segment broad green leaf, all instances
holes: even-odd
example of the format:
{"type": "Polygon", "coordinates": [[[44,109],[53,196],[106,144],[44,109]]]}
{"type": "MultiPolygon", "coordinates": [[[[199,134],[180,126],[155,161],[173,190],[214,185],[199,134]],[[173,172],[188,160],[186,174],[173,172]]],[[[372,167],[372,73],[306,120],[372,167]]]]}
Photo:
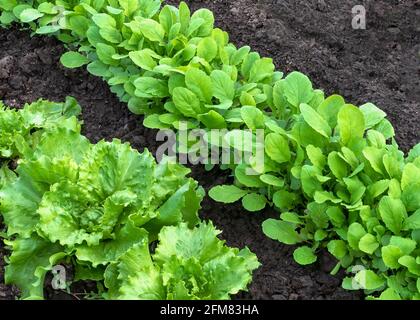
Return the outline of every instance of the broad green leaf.
{"type": "Polygon", "coordinates": [[[347,176],[348,176],[348,166],[346,162],[339,156],[337,152],[333,151],[328,156],[328,165],[330,169],[336,178],[341,179],[342,179],[347,176]]]}
{"type": "Polygon", "coordinates": [[[288,140],[281,135],[275,133],[271,133],[266,136],[265,141],[265,150],[269,157],[276,162],[281,163],[287,162],[291,159],[291,155],[288,140]]]}
{"type": "Polygon", "coordinates": [[[209,196],[214,200],[219,202],[228,203],[233,203],[237,201],[249,193],[247,192],[249,191],[243,190],[233,185],[221,185],[219,186],[213,187],[209,192],[209,196]]]}
{"type": "Polygon", "coordinates": [[[68,52],[67,52],[61,56],[60,61],[65,67],[70,68],[77,68],[89,63],[89,59],[83,55],[77,52],[72,51],[68,52]]]}
{"type": "Polygon", "coordinates": [[[250,71],[249,82],[254,83],[260,82],[268,78],[272,77],[275,67],[271,58],[263,58],[257,61],[256,61],[250,71]]]}
{"type": "Polygon", "coordinates": [[[360,107],[360,111],[361,110],[364,116],[365,122],[365,129],[369,129],[373,127],[379,123],[386,117],[386,113],[381,110],[381,109],[377,108],[374,104],[370,103],[367,103],[361,106],[360,107]]]}
{"type": "Polygon", "coordinates": [[[11,11],[17,4],[17,0],[0,0],[0,8],[4,9],[6,11],[11,11]]]}
{"type": "Polygon", "coordinates": [[[259,177],[261,181],[269,185],[281,188],[282,187],[285,185],[285,181],[282,179],[278,177],[268,174],[264,174],[259,177]]]}
{"type": "Polygon", "coordinates": [[[211,73],[211,77],[214,97],[218,98],[221,102],[226,101],[233,101],[235,93],[234,83],[228,74],[223,71],[219,70],[215,70],[211,73]]]}
{"type": "Polygon", "coordinates": [[[291,193],[285,190],[280,190],[276,192],[275,192],[273,196],[273,201],[276,207],[283,210],[288,210],[293,208],[296,204],[297,196],[293,193],[291,193]]]}
{"type": "Polygon", "coordinates": [[[401,300],[401,298],[399,294],[394,290],[390,288],[388,288],[384,291],[383,291],[379,297],[379,300],[401,300]]]}
{"type": "Polygon", "coordinates": [[[380,200],[378,209],[381,217],[387,227],[395,234],[399,234],[403,226],[404,221],[407,217],[406,209],[405,209],[404,205],[400,199],[394,199],[388,196],[385,196],[380,200]]]}
{"type": "Polygon", "coordinates": [[[405,221],[404,226],[404,228],[411,229],[411,230],[420,229],[420,209],[417,210],[417,211],[410,215],[408,217],[405,221]]]}
{"type": "Polygon", "coordinates": [[[99,14],[94,14],[92,17],[93,22],[101,29],[108,28],[110,27],[115,28],[116,26],[116,20],[110,15],[103,13],[97,13],[99,14]]]}
{"type": "Polygon", "coordinates": [[[265,186],[264,185],[264,183],[260,180],[260,176],[256,175],[252,175],[246,170],[251,170],[251,168],[244,164],[240,164],[242,165],[238,165],[235,169],[235,177],[239,182],[247,187],[257,188],[265,186]]]}
{"type": "Polygon", "coordinates": [[[342,240],[332,240],[330,241],[329,241],[327,246],[328,250],[335,258],[339,259],[339,260],[344,258],[348,252],[346,243],[342,240]]]}
{"type": "Polygon", "coordinates": [[[225,120],[222,115],[221,115],[217,112],[213,110],[212,110],[208,112],[209,113],[199,115],[198,118],[208,129],[222,129],[227,127],[226,121],[225,120]]]}
{"type": "Polygon", "coordinates": [[[360,223],[354,222],[349,226],[347,234],[347,239],[349,244],[352,248],[356,250],[359,249],[359,245],[360,241],[366,234],[366,232],[364,228],[360,223]]]}
{"type": "Polygon", "coordinates": [[[182,87],[174,88],[173,95],[173,101],[175,105],[179,112],[188,117],[197,117],[201,112],[200,102],[197,96],[191,91],[187,89],[182,87]]]}
{"type": "Polygon", "coordinates": [[[112,46],[102,43],[97,43],[96,46],[97,51],[96,52],[98,56],[99,60],[106,64],[113,65],[117,62],[111,57],[115,54],[116,54],[116,50],[112,46]]]}
{"type": "Polygon", "coordinates": [[[402,176],[401,181],[401,187],[403,191],[410,185],[413,184],[420,182],[420,168],[415,165],[411,163],[409,163],[405,165],[402,176]]]}
{"type": "Polygon", "coordinates": [[[355,106],[349,104],[345,104],[339,111],[337,121],[340,134],[341,141],[344,145],[348,145],[353,142],[359,139],[362,139],[364,134],[365,128],[365,122],[363,113],[355,106]]]}
{"type": "Polygon", "coordinates": [[[198,43],[197,48],[197,56],[202,58],[209,62],[210,62],[217,56],[218,52],[218,46],[216,42],[213,38],[209,37],[205,37],[207,38],[204,38],[198,43]]]}
{"type": "Polygon", "coordinates": [[[129,52],[129,56],[132,61],[138,66],[146,70],[152,71],[157,65],[156,61],[153,58],[149,52],[149,50],[142,50],[140,51],[133,51],[129,52]]]}
{"type": "Polygon", "coordinates": [[[312,128],[323,136],[327,138],[330,138],[332,131],[330,127],[326,121],[310,106],[304,103],[303,102],[300,106],[300,110],[306,123],[312,128]]]}
{"type": "Polygon", "coordinates": [[[263,195],[255,193],[249,193],[242,198],[242,204],[245,209],[251,212],[255,212],[260,211],[265,208],[267,201],[265,197],[263,195]]]}
{"type": "Polygon", "coordinates": [[[253,106],[245,106],[241,107],[241,116],[248,128],[254,130],[258,129],[262,129],[265,127],[264,120],[264,115],[261,110],[253,106]]]}
{"type": "Polygon", "coordinates": [[[391,245],[386,246],[382,247],[381,251],[382,255],[382,258],[386,266],[392,269],[397,269],[401,266],[398,262],[399,258],[401,258],[404,254],[401,249],[397,246],[391,245]]]}
{"type": "Polygon", "coordinates": [[[157,79],[150,77],[139,77],[134,81],[134,85],[136,89],[134,94],[138,97],[143,98],[163,98],[169,96],[168,88],[167,86],[167,82],[163,80],[157,79]]]}
{"type": "Polygon", "coordinates": [[[144,37],[153,42],[163,42],[165,35],[165,31],[163,27],[157,22],[155,20],[149,19],[143,19],[139,24],[139,28],[144,37]]]}
{"type": "Polygon", "coordinates": [[[291,245],[296,244],[301,242],[302,240],[298,233],[297,233],[293,224],[286,222],[273,219],[269,219],[264,221],[262,225],[263,231],[268,237],[274,240],[277,240],[285,244],[291,245]]]}
{"type": "Polygon", "coordinates": [[[359,284],[360,288],[367,290],[375,290],[379,289],[385,285],[385,280],[381,277],[371,270],[361,270],[356,274],[354,278],[357,283],[359,284]]]}
{"type": "Polygon", "coordinates": [[[44,16],[44,14],[35,9],[31,8],[29,8],[23,10],[18,17],[19,17],[20,20],[25,23],[31,22],[44,16]]]}
{"type": "Polygon", "coordinates": [[[195,68],[190,68],[185,75],[185,82],[189,90],[191,90],[196,96],[200,98],[200,100],[207,103],[211,103],[212,95],[213,97],[212,86],[212,81],[210,77],[204,72],[199,69],[195,68]]]}
{"type": "Polygon", "coordinates": [[[312,249],[306,246],[303,246],[296,249],[293,254],[294,259],[298,264],[303,265],[308,265],[314,263],[317,259],[317,258],[312,249]]]}
{"type": "Polygon", "coordinates": [[[309,159],[312,163],[315,166],[320,169],[322,169],[325,167],[327,160],[326,156],[325,156],[320,148],[315,147],[312,145],[308,145],[306,148],[306,152],[309,159]]]}
{"type": "Polygon", "coordinates": [[[310,102],[314,95],[313,91],[312,84],[308,77],[298,72],[291,72],[285,79],[283,90],[284,90],[284,94],[288,102],[292,105],[297,108],[303,103],[307,103],[310,102]]]}
{"type": "Polygon", "coordinates": [[[124,15],[126,16],[130,16],[134,13],[135,13],[138,8],[138,4],[139,4],[137,0],[118,0],[118,2],[123,10],[124,10],[124,15]]]}
{"type": "Polygon", "coordinates": [[[392,236],[389,243],[392,245],[399,247],[404,254],[407,255],[411,254],[416,248],[417,244],[414,240],[397,236],[392,236]]]}
{"type": "Polygon", "coordinates": [[[345,105],[345,101],[341,96],[337,95],[332,95],[326,99],[319,105],[317,110],[320,115],[327,121],[330,127],[331,128],[335,128],[337,124],[337,116],[341,108],[345,105]]]}
{"type": "Polygon", "coordinates": [[[13,241],[6,241],[12,247],[12,253],[9,259],[9,263],[5,269],[5,283],[17,285],[22,290],[21,297],[31,299],[43,299],[44,279],[46,274],[56,264],[66,256],[62,247],[57,244],[51,243],[35,235],[30,238],[19,238],[13,241]]]}
{"type": "Polygon", "coordinates": [[[364,252],[368,254],[372,255],[379,246],[379,244],[376,239],[376,237],[371,234],[367,233],[360,239],[359,244],[359,249],[364,252]]]}

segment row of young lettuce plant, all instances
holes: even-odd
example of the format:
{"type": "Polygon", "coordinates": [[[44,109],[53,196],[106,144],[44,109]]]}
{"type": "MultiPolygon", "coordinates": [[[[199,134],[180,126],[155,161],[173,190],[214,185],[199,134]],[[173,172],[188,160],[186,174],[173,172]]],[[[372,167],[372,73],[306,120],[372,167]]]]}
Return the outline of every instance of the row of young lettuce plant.
{"type": "MultiPolygon", "coordinates": [[[[420,146],[415,147],[406,158],[394,141],[394,130],[385,113],[370,102],[358,108],[337,95],[326,97],[322,91],[314,88],[310,80],[298,71],[285,76],[276,70],[271,59],[262,57],[248,47],[236,48],[229,40],[228,33],[214,27],[214,15],[205,8],[192,13],[184,2],[177,7],[167,5],[162,7],[160,0],[46,1],[0,0],[1,21],[5,26],[15,21],[29,24],[36,34],[53,34],[73,50],[63,55],[60,60],[67,67],[87,66],[88,71],[103,78],[132,112],[145,115],[144,125],[151,128],[179,128],[180,121],[188,123],[188,128],[229,129],[229,138],[226,142],[233,147],[246,149],[244,139],[254,135],[248,130],[264,129],[265,161],[263,168],[254,163],[224,166],[235,176],[235,185],[217,186],[209,194],[215,200],[228,203],[241,200],[246,210],[258,211],[270,204],[281,212],[279,220],[270,219],[264,222],[263,229],[268,236],[287,244],[301,244],[294,254],[295,260],[303,265],[316,262],[316,253],[324,247],[339,260],[333,274],[342,267],[355,272],[342,283],[347,289],[365,289],[367,294],[383,298],[420,298],[420,182],[420,146]],[[251,176],[245,173],[251,168],[259,174],[251,176]]],[[[212,140],[212,144],[223,144],[212,140]]]]}
{"type": "Polygon", "coordinates": [[[19,286],[22,298],[39,299],[44,298],[44,277],[58,264],[71,265],[74,272],[73,281],[86,280],[99,282],[98,293],[89,294],[91,298],[124,299],[229,299],[230,295],[246,289],[252,278],[252,273],[259,265],[257,257],[247,249],[230,248],[217,238],[220,232],[209,222],[200,222],[198,211],[205,191],[191,178],[187,178],[190,169],[164,161],[158,164],[147,150],[141,153],[118,140],[92,144],[80,133],[81,125],[76,117],[81,111],[75,100],[70,98],[64,103],[53,103],[41,100],[18,110],[9,109],[0,104],[0,166],[0,209],[6,229],[4,243],[11,252],[5,270],[5,282],[19,286]],[[14,160],[17,167],[12,171],[14,160]]]}

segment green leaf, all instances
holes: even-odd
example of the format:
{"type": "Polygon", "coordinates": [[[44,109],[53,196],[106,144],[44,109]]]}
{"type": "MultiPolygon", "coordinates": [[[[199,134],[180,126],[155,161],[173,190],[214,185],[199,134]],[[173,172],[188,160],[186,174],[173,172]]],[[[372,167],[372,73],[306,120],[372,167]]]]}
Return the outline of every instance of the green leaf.
{"type": "Polygon", "coordinates": [[[341,227],[344,223],[346,220],[346,218],[344,214],[340,208],[338,207],[329,207],[326,212],[329,218],[333,225],[337,227],[341,227]]]}
{"type": "Polygon", "coordinates": [[[342,240],[332,240],[330,241],[329,241],[327,246],[328,250],[333,256],[339,260],[343,259],[346,255],[348,252],[346,243],[342,240]]]}
{"type": "Polygon", "coordinates": [[[281,135],[275,133],[271,133],[266,136],[265,143],[265,150],[269,157],[276,162],[281,163],[287,162],[291,159],[291,155],[288,140],[281,135]]]}
{"type": "Polygon", "coordinates": [[[332,95],[326,99],[319,105],[317,110],[320,115],[327,121],[330,127],[331,128],[335,128],[337,124],[337,116],[342,107],[345,105],[345,101],[341,96],[337,95],[332,95]]]}
{"type": "Polygon", "coordinates": [[[365,129],[369,129],[372,128],[379,123],[386,117],[386,113],[381,110],[371,103],[368,103],[361,106],[360,105],[360,110],[361,110],[364,116],[365,122],[365,129]]]}
{"type": "Polygon", "coordinates": [[[401,180],[401,189],[404,191],[409,185],[413,185],[419,182],[420,182],[420,168],[415,165],[411,163],[407,163],[404,168],[401,180]]]}
{"type": "Polygon", "coordinates": [[[211,109],[208,113],[199,115],[198,118],[208,129],[223,129],[227,127],[226,121],[225,120],[222,115],[221,115],[217,112],[211,109]]]}
{"type": "Polygon", "coordinates": [[[92,15],[92,19],[95,24],[101,29],[110,27],[115,28],[116,26],[116,22],[114,18],[110,15],[103,13],[100,13],[92,15]]]}
{"type": "Polygon", "coordinates": [[[361,270],[355,275],[354,279],[359,286],[363,289],[368,290],[375,290],[379,289],[385,285],[385,280],[374,272],[370,270],[361,270]]]}
{"type": "Polygon", "coordinates": [[[149,19],[143,19],[139,24],[139,28],[144,37],[153,42],[163,42],[165,35],[165,31],[163,27],[157,22],[155,20],[149,19]]]}
{"type": "Polygon", "coordinates": [[[359,244],[359,249],[364,252],[371,255],[374,253],[379,246],[379,244],[376,239],[376,237],[371,234],[367,233],[360,239],[359,244]]]}
{"type": "Polygon", "coordinates": [[[196,96],[200,98],[200,100],[207,103],[211,103],[212,95],[213,97],[212,86],[212,81],[210,77],[204,72],[196,68],[190,68],[185,75],[185,82],[189,90],[191,90],[196,96]]]}
{"type": "Polygon", "coordinates": [[[264,114],[257,108],[253,106],[245,106],[241,107],[241,116],[248,128],[253,130],[258,129],[262,129],[265,127],[264,120],[264,114]]]}
{"type": "Polygon", "coordinates": [[[280,190],[276,192],[275,192],[273,196],[273,201],[276,207],[283,210],[288,210],[294,208],[297,199],[296,195],[285,190],[280,190]]]}
{"type": "Polygon", "coordinates": [[[394,290],[390,288],[388,288],[384,291],[383,291],[379,297],[379,300],[402,300],[399,294],[394,290]]]}
{"type": "Polygon", "coordinates": [[[118,0],[118,2],[123,10],[124,10],[124,15],[126,16],[130,16],[134,13],[135,13],[138,8],[139,3],[138,2],[137,0],[118,0]]]}
{"type": "Polygon", "coordinates": [[[335,177],[339,179],[343,179],[343,178],[348,176],[348,167],[346,162],[341,158],[337,152],[333,151],[328,156],[328,165],[335,177]]]}
{"type": "Polygon", "coordinates": [[[308,77],[298,72],[292,72],[285,78],[284,87],[284,94],[288,102],[292,105],[297,108],[303,103],[309,103],[313,97],[314,93],[313,92],[312,84],[308,77]]]}
{"type": "Polygon", "coordinates": [[[218,98],[221,102],[226,101],[232,101],[235,95],[235,91],[234,82],[226,72],[219,70],[215,70],[211,72],[211,77],[214,97],[218,98]]]}
{"type": "Polygon", "coordinates": [[[345,104],[340,110],[338,114],[338,126],[340,133],[341,142],[345,145],[348,145],[353,142],[363,138],[365,129],[365,122],[363,113],[355,106],[349,104],[345,104]]]}
{"type": "Polygon", "coordinates": [[[138,97],[143,98],[163,98],[169,96],[167,82],[163,80],[157,79],[150,77],[139,77],[134,81],[134,85],[136,89],[134,94],[138,97]]]}
{"type": "Polygon", "coordinates": [[[243,190],[233,185],[221,185],[219,186],[213,187],[209,192],[209,196],[214,200],[219,202],[228,203],[233,203],[237,201],[249,193],[247,192],[249,191],[243,190]]]}
{"type": "Polygon", "coordinates": [[[278,177],[268,174],[264,174],[259,177],[261,181],[269,185],[281,188],[282,187],[285,185],[285,181],[282,179],[278,177]]]}
{"type": "Polygon", "coordinates": [[[414,240],[397,236],[391,236],[390,243],[390,245],[396,246],[401,249],[401,251],[405,254],[403,255],[408,255],[412,253],[416,248],[417,244],[414,240]]]}
{"type": "Polygon", "coordinates": [[[205,38],[204,38],[198,43],[197,48],[197,56],[202,58],[209,62],[211,62],[217,56],[218,52],[218,46],[215,40],[211,37],[207,37],[205,38]]]}
{"type": "Polygon", "coordinates": [[[325,166],[327,161],[326,157],[323,153],[321,149],[313,146],[314,145],[308,145],[306,148],[306,152],[310,161],[311,161],[313,165],[320,169],[323,169],[325,166]]]}
{"type": "Polygon", "coordinates": [[[71,52],[67,52],[61,56],[60,61],[65,67],[70,68],[77,68],[82,66],[90,62],[88,58],[78,52],[70,51],[71,52]]]}
{"type": "Polygon", "coordinates": [[[248,166],[244,164],[240,164],[242,165],[238,165],[235,169],[235,177],[239,182],[247,187],[257,188],[265,186],[264,185],[264,184],[261,180],[260,182],[260,177],[257,175],[253,175],[247,170],[251,171],[252,169],[248,166]]]}
{"type": "Polygon", "coordinates": [[[268,237],[274,240],[277,240],[285,244],[291,245],[296,244],[301,242],[302,240],[298,233],[297,233],[293,224],[286,222],[278,220],[273,219],[269,219],[264,221],[262,225],[263,231],[268,237]]]}
{"type": "Polygon", "coordinates": [[[332,131],[330,127],[326,121],[311,107],[308,105],[304,103],[300,105],[300,110],[306,123],[312,128],[323,136],[327,138],[330,138],[332,131]]]}
{"type": "Polygon", "coordinates": [[[420,229],[420,209],[417,210],[417,211],[410,215],[408,217],[405,221],[404,226],[404,228],[413,230],[418,229],[420,229]]]}
{"type": "Polygon", "coordinates": [[[182,87],[174,88],[173,95],[173,101],[175,105],[179,112],[188,117],[192,117],[196,118],[201,112],[200,102],[197,96],[191,91],[187,89],[182,87]]]}
{"type": "Polygon", "coordinates": [[[255,83],[260,82],[268,78],[272,77],[275,67],[271,58],[263,58],[261,59],[256,61],[250,71],[249,82],[251,83],[255,83]]]}
{"type": "Polygon", "coordinates": [[[389,246],[383,246],[381,250],[382,258],[386,266],[392,269],[397,269],[401,266],[398,262],[398,261],[404,254],[401,249],[397,246],[391,245],[387,245],[389,246]]]}
{"type": "Polygon", "coordinates": [[[5,283],[17,285],[22,291],[21,298],[38,299],[42,299],[44,296],[43,292],[44,286],[44,279],[47,272],[58,262],[65,256],[62,247],[57,244],[50,243],[37,236],[33,236],[30,238],[19,238],[13,241],[7,241],[7,243],[12,249],[12,253],[9,259],[9,263],[5,269],[5,283]]]}
{"type": "Polygon", "coordinates": [[[130,59],[138,66],[146,70],[152,71],[157,65],[157,64],[150,53],[149,50],[142,50],[140,51],[130,51],[129,54],[130,59]]]}
{"type": "Polygon", "coordinates": [[[44,16],[44,14],[35,9],[31,8],[29,8],[24,10],[20,13],[19,18],[22,22],[26,23],[31,22],[39,18],[44,16]]]}
{"type": "Polygon", "coordinates": [[[113,65],[117,62],[111,57],[116,54],[116,50],[112,46],[102,43],[97,43],[96,46],[97,51],[96,52],[98,56],[99,60],[106,64],[113,65]]]}
{"type": "Polygon", "coordinates": [[[263,195],[255,193],[249,193],[242,198],[242,204],[245,209],[251,212],[255,212],[260,211],[265,208],[267,201],[266,199],[263,195]]]}
{"type": "Polygon", "coordinates": [[[9,11],[13,10],[13,9],[17,4],[17,0],[0,0],[0,8],[4,9],[5,11],[9,11]]]}
{"type": "Polygon", "coordinates": [[[395,234],[399,234],[403,226],[404,221],[407,216],[406,210],[404,205],[400,199],[394,199],[388,196],[385,196],[380,200],[378,209],[381,217],[388,229],[392,231],[395,234]]]}
{"type": "Polygon", "coordinates": [[[349,244],[353,249],[358,250],[359,248],[359,244],[361,240],[366,234],[366,232],[364,228],[360,223],[354,222],[349,226],[347,234],[347,239],[349,244]]]}
{"type": "Polygon", "coordinates": [[[306,246],[305,246],[297,248],[294,252],[293,256],[296,262],[301,265],[308,265],[314,263],[317,259],[317,258],[312,249],[306,246]]]}

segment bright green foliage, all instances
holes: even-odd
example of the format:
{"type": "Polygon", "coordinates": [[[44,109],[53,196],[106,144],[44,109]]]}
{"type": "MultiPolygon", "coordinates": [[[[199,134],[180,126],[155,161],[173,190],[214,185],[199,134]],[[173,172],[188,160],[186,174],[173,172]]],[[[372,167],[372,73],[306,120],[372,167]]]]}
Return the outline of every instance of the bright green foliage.
{"type": "MultiPolygon", "coordinates": [[[[71,263],[76,271],[75,278],[96,281],[105,281],[110,290],[104,298],[137,298],[188,299],[204,298],[225,299],[245,288],[251,280],[252,271],[259,266],[256,256],[247,249],[241,250],[228,248],[216,236],[220,233],[211,225],[203,224],[196,228],[199,223],[198,212],[204,192],[193,179],[185,177],[190,171],[181,165],[170,163],[167,159],[158,164],[147,150],[142,154],[118,140],[93,144],[80,134],[80,126],[75,116],[81,109],[69,98],[66,104],[54,104],[43,101],[30,105],[19,111],[0,110],[0,119],[17,118],[15,130],[20,133],[29,128],[24,137],[28,140],[25,151],[11,154],[20,157],[15,173],[4,164],[0,170],[0,211],[7,229],[4,243],[12,250],[5,271],[5,282],[19,286],[23,298],[34,299],[43,299],[44,280],[46,273],[59,263],[71,263]],[[138,295],[130,295],[126,293],[135,277],[140,277],[142,281],[156,285],[153,271],[158,273],[162,266],[162,281],[166,294],[153,296],[147,291],[136,291],[138,295]],[[146,263],[151,260],[148,244],[157,240],[161,243],[153,257],[158,262],[167,259],[153,270],[146,263]],[[185,277],[200,284],[190,292],[181,294],[180,280],[185,277]],[[128,261],[126,278],[110,273],[116,267],[128,261]],[[174,273],[175,278],[168,283],[168,273],[185,266],[185,275],[174,273]],[[133,255],[141,252],[139,264],[128,260],[133,255]]],[[[185,283],[184,291],[190,288],[190,283],[185,283]]]]}
{"type": "MultiPolygon", "coordinates": [[[[235,186],[218,186],[210,191],[210,197],[228,204],[241,199],[245,208],[251,211],[262,210],[268,203],[281,211],[280,220],[269,219],[263,225],[263,230],[270,237],[288,244],[311,243],[294,254],[298,262],[305,264],[312,262],[315,256],[308,253],[326,247],[340,262],[340,266],[346,268],[360,264],[368,270],[357,273],[352,281],[367,290],[383,291],[379,298],[419,298],[418,282],[419,250],[419,185],[420,147],[416,146],[406,159],[393,140],[394,130],[383,111],[369,103],[358,108],[337,95],[326,97],[322,91],[314,89],[308,77],[298,72],[292,72],[284,78],[282,72],[276,72],[272,60],[250,51],[249,47],[237,48],[229,42],[228,34],[214,27],[214,18],[210,11],[202,9],[192,14],[184,2],[179,7],[161,6],[160,0],[64,2],[67,14],[60,18],[42,1],[36,0],[31,7],[21,0],[2,3],[2,23],[33,21],[30,26],[39,33],[45,33],[48,26],[61,28],[51,28],[51,32],[64,42],[77,45],[90,62],[87,67],[90,72],[107,80],[113,90],[133,113],[145,115],[144,125],[153,128],[178,128],[178,121],[186,121],[189,128],[226,128],[231,130],[224,140],[238,150],[254,151],[255,147],[246,143],[256,137],[246,129],[264,129],[264,166],[258,166],[255,162],[229,167],[235,175],[235,186]],[[415,241],[417,246],[409,253],[399,245],[389,243],[392,236],[415,241]],[[247,169],[252,169],[257,175],[246,175],[247,169]]],[[[66,64],[73,66],[86,62],[79,56],[66,64]]],[[[353,288],[347,279],[342,286],[353,288]]],[[[63,4],[62,0],[50,4],[63,4]]]]}
{"type": "Polygon", "coordinates": [[[39,141],[39,137],[44,132],[59,127],[65,127],[76,130],[80,125],[76,118],[72,117],[80,114],[80,107],[73,98],[68,97],[65,103],[56,103],[40,100],[31,104],[26,104],[23,108],[18,110],[8,108],[0,102],[0,160],[13,159],[25,155],[29,155],[39,141]]]}
{"type": "Polygon", "coordinates": [[[105,285],[110,289],[105,297],[113,299],[131,299],[190,300],[229,299],[231,294],[235,294],[246,288],[251,279],[251,272],[260,266],[255,256],[246,248],[242,250],[228,248],[217,236],[220,232],[214,228],[212,224],[201,223],[196,229],[189,229],[186,224],[170,227],[164,227],[159,235],[159,242],[155,252],[150,254],[149,247],[147,242],[138,243],[120,257],[118,261],[108,266],[105,272],[105,285]]]}

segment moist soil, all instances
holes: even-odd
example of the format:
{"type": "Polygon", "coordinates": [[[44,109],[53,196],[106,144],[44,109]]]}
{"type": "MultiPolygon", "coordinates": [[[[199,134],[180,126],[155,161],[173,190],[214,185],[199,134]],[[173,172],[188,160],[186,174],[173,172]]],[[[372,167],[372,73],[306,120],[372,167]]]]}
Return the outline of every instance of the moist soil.
{"type": "MultiPolygon", "coordinates": [[[[363,1],[333,0],[265,0],[261,1],[245,0],[193,0],[188,2],[194,10],[205,7],[215,12],[217,26],[229,32],[232,42],[238,46],[249,45],[263,56],[272,57],[279,70],[286,72],[297,70],[307,74],[318,88],[322,88],[327,94],[338,93],[344,96],[348,102],[359,105],[368,102],[373,102],[387,113],[396,130],[397,141],[403,150],[407,151],[419,141],[420,87],[420,5],[418,1],[368,0],[363,1]],[[367,30],[352,30],[352,7],[363,2],[367,13],[367,30]]],[[[109,90],[107,84],[82,69],[70,70],[61,66],[58,60],[65,49],[56,39],[44,37],[30,37],[30,32],[14,27],[8,30],[0,29],[0,99],[10,106],[18,107],[41,98],[62,102],[66,96],[74,96],[83,108],[83,133],[93,142],[118,138],[129,142],[139,150],[147,148],[154,153],[158,146],[155,140],[155,131],[143,127],[141,117],[130,114],[125,104],[121,103],[109,90]]],[[[276,299],[280,300],[321,299],[361,299],[362,293],[345,291],[340,287],[342,274],[338,277],[328,274],[336,262],[326,253],[322,253],[317,263],[307,267],[298,266],[292,259],[293,247],[283,245],[264,236],[261,230],[261,222],[270,217],[276,217],[277,213],[270,209],[260,213],[247,213],[240,204],[222,205],[206,197],[202,204],[201,218],[212,220],[219,229],[224,230],[221,236],[231,246],[241,247],[246,246],[256,253],[262,265],[255,273],[249,292],[236,295],[236,299],[276,299]]],[[[216,168],[207,173],[202,166],[191,166],[191,175],[207,190],[215,185],[231,182],[229,174],[216,168]]],[[[51,299],[70,299],[83,297],[82,293],[94,290],[92,283],[78,283],[71,288],[71,294],[52,290],[46,281],[46,296],[51,299]]],[[[0,243],[0,299],[15,299],[19,293],[15,287],[4,285],[3,258],[9,253],[0,243]]],[[[167,1],[174,4],[180,1],[167,1]]]]}

